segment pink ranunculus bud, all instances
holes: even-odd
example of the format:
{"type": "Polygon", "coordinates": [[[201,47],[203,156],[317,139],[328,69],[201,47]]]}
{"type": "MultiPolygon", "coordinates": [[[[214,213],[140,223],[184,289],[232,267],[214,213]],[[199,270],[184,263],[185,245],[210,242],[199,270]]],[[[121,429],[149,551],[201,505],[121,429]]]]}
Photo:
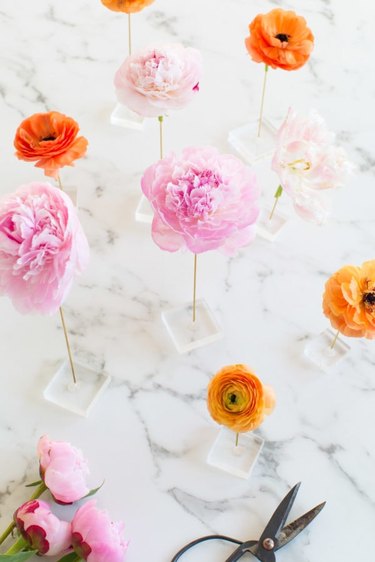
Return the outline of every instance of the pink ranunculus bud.
{"type": "Polygon", "coordinates": [[[145,117],[157,117],[164,114],[168,111],[183,108],[193,99],[199,90],[199,84],[202,74],[202,58],[200,52],[193,48],[187,48],[177,43],[154,48],[148,48],[132,55],[127,57],[116,73],[114,81],[117,97],[120,102],[135,112],[145,117]]]}
{"type": "Polygon", "coordinates": [[[89,562],[122,562],[129,543],[123,537],[124,526],[123,522],[112,522],[106,512],[97,509],[95,500],[91,500],[84,504],[76,513],[72,521],[72,545],[74,550],[80,558],[89,562]]]}
{"type": "Polygon", "coordinates": [[[37,449],[40,465],[40,474],[42,479],[56,501],[63,504],[69,504],[79,500],[88,494],[90,490],[86,483],[86,479],[89,473],[88,465],[81,451],[70,444],[66,442],[50,441],[46,435],[40,438],[37,449]]]}
{"type": "Polygon", "coordinates": [[[348,175],[353,169],[353,165],[348,161],[345,151],[335,144],[335,136],[328,128],[324,120],[316,111],[311,110],[306,116],[290,108],[286,118],[277,135],[276,149],[272,162],[272,168],[278,174],[281,186],[292,199],[295,210],[305,220],[319,224],[324,223],[331,211],[332,193],[333,189],[343,185],[348,175]]]}
{"type": "Polygon", "coordinates": [[[152,205],[154,212],[152,231],[153,240],[160,248],[173,252],[185,247],[195,254],[219,248],[228,255],[232,255],[241,247],[249,243],[255,237],[255,225],[259,212],[259,191],[255,173],[240,160],[232,155],[219,153],[218,149],[211,147],[190,147],[183,150],[180,157],[172,153],[146,169],[141,181],[143,193],[152,205]]]}
{"type": "Polygon", "coordinates": [[[51,556],[61,555],[67,552],[71,547],[72,536],[70,523],[59,519],[51,512],[50,507],[47,503],[41,500],[32,500],[25,503],[17,509],[14,515],[14,521],[17,528],[23,537],[29,544],[32,549],[37,551],[37,554],[51,556]]]}
{"type": "Polygon", "coordinates": [[[72,285],[75,273],[81,273],[88,263],[89,251],[87,240],[80,224],[76,210],[69,197],[61,190],[47,183],[33,182],[21,187],[15,192],[0,199],[0,295],[7,295],[19,311],[23,313],[36,312],[44,314],[54,314],[62,304],[72,285]]]}

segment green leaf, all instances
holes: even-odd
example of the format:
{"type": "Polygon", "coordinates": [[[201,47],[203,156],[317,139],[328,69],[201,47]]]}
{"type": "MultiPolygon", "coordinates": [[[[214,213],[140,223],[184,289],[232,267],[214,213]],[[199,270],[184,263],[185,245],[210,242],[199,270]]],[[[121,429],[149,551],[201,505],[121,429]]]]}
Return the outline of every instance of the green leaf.
{"type": "Polygon", "coordinates": [[[0,562],[23,562],[27,560],[36,554],[38,552],[35,550],[30,550],[28,551],[22,551],[17,553],[6,555],[8,554],[1,554],[0,557],[0,562]]]}
{"type": "Polygon", "coordinates": [[[34,487],[40,485],[42,482],[42,480],[37,480],[39,481],[36,481],[32,483],[25,485],[25,487],[34,487]]]}
{"type": "Polygon", "coordinates": [[[91,490],[90,491],[87,495],[82,498],[83,499],[85,499],[94,495],[99,491],[104,484],[105,481],[103,480],[102,484],[96,488],[91,490]]]}
{"type": "Polygon", "coordinates": [[[74,562],[82,559],[74,552],[71,552],[58,560],[58,562],[74,562]]]}

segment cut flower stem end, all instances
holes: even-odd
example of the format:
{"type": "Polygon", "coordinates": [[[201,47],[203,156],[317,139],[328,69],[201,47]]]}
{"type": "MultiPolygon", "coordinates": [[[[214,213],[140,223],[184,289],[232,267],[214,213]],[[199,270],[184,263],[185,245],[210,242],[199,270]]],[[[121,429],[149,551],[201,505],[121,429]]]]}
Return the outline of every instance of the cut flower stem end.
{"type": "Polygon", "coordinates": [[[283,192],[283,189],[281,185],[279,185],[274,195],[275,200],[270,214],[269,216],[269,220],[271,221],[275,211],[278,201],[281,196],[283,192]]]}
{"type": "Polygon", "coordinates": [[[265,99],[266,85],[268,71],[268,67],[269,68],[267,64],[265,64],[265,68],[263,84],[261,101],[259,118],[259,122],[257,135],[258,139],[261,135],[262,124],[263,116],[264,103],[265,99]]]}

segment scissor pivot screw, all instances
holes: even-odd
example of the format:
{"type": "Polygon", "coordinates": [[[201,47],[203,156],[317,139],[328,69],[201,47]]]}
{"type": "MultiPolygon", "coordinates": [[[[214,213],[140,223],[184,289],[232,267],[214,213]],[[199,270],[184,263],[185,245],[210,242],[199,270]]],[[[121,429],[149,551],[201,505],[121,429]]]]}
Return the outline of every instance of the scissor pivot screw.
{"type": "Polygon", "coordinates": [[[274,541],[270,538],[267,538],[263,541],[262,545],[263,544],[264,549],[269,551],[273,549],[275,545],[274,541]]]}

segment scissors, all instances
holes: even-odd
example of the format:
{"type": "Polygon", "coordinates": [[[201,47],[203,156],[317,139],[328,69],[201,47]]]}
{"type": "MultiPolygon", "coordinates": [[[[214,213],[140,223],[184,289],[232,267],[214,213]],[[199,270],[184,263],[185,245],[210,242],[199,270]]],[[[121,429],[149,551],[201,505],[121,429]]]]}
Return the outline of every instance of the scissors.
{"type": "Polygon", "coordinates": [[[262,562],[276,562],[275,552],[287,544],[293,539],[311,523],[323,508],[326,502],[321,503],[289,524],[284,526],[293,505],[301,483],[297,483],[288,493],[280,503],[265,528],[259,540],[251,540],[243,542],[233,538],[222,535],[209,535],[193,541],[181,549],[173,558],[170,562],[177,562],[181,556],[191,548],[203,542],[211,540],[221,540],[233,543],[238,545],[237,549],[229,556],[225,562],[235,562],[241,558],[245,553],[250,553],[262,562]]]}

